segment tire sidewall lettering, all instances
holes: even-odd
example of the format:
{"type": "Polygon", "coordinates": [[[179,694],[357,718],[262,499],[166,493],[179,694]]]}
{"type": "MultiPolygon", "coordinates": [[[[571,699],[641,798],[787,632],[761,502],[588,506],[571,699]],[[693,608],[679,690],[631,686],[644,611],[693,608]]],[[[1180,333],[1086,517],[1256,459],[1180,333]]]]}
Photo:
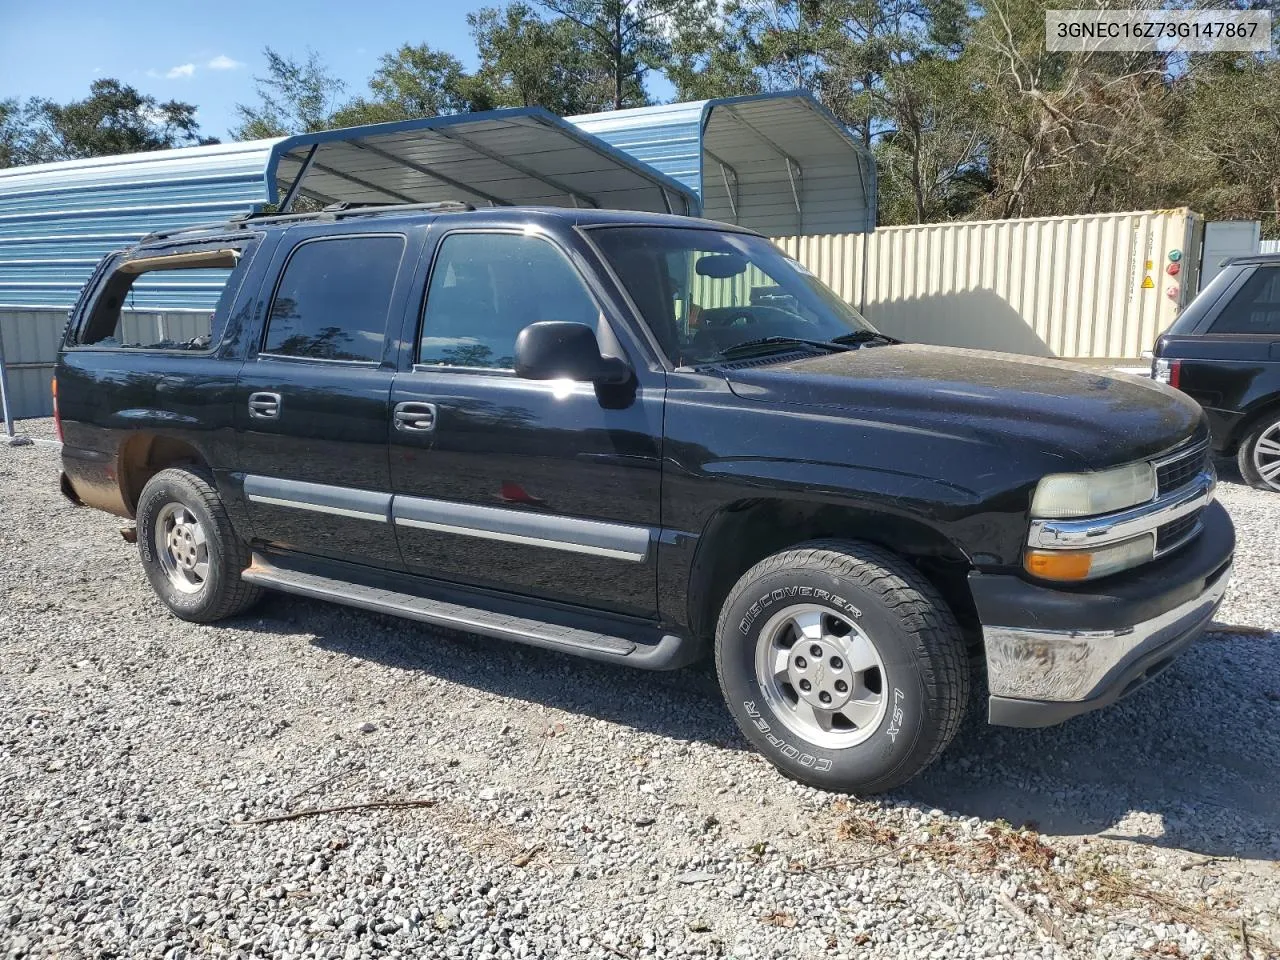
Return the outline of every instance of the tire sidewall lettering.
{"type": "Polygon", "coordinates": [[[766,592],[750,605],[745,615],[740,618],[738,627],[741,634],[747,636],[762,614],[783,601],[801,599],[816,600],[829,604],[842,613],[850,616],[855,619],[862,619],[863,613],[858,607],[841,596],[821,588],[802,585],[774,588],[766,592]]]}

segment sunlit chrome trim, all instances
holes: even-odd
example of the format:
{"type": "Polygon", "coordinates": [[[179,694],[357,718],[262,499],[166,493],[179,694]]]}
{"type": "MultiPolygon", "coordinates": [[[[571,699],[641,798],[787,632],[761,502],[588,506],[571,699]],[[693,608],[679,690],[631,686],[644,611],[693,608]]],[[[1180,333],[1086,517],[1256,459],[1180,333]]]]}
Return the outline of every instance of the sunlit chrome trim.
{"type": "MultiPolygon", "coordinates": [[[[1212,468],[1199,473],[1192,481],[1172,493],[1139,506],[1103,516],[1074,519],[1041,519],[1032,521],[1028,541],[1030,547],[1040,549],[1078,549],[1104,546],[1147,533],[1154,533],[1161,527],[1204,508],[1214,499],[1216,477],[1212,468]]],[[[1195,528],[1174,545],[1167,545],[1157,550],[1156,556],[1166,553],[1190,539],[1196,532],[1195,528]]]]}

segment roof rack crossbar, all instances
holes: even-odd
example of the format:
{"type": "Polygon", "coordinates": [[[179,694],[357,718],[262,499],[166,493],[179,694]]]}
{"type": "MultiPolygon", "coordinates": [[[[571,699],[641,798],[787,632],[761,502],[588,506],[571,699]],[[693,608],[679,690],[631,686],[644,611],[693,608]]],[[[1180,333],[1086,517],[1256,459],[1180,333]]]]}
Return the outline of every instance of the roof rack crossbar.
{"type": "MultiPolygon", "coordinates": [[[[254,227],[292,221],[325,220],[336,220],[360,216],[388,215],[417,211],[441,213],[474,211],[477,207],[466,201],[456,200],[425,202],[373,204],[365,206],[297,213],[269,214],[250,212],[222,221],[197,224],[154,232],[141,237],[136,243],[144,243],[190,233],[249,229],[254,227]]],[[[332,201],[333,204],[341,204],[345,201],[332,201]]]]}

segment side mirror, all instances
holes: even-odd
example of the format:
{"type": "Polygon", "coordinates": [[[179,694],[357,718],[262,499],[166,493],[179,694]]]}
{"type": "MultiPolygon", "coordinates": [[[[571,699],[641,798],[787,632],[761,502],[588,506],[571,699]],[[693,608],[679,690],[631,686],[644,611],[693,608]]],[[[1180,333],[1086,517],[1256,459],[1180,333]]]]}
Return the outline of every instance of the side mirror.
{"type": "Polygon", "coordinates": [[[603,384],[624,384],[631,378],[631,369],[622,359],[602,356],[595,334],[590,327],[582,323],[559,321],[543,321],[526,326],[518,335],[515,346],[515,373],[521,378],[537,380],[565,379],[603,384]]]}

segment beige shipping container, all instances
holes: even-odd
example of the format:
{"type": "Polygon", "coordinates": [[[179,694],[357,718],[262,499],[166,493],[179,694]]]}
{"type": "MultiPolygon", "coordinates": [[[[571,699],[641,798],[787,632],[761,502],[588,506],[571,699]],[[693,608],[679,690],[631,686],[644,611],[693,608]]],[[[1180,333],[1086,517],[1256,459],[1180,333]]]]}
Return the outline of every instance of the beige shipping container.
{"type": "Polygon", "coordinates": [[[1184,208],[1170,210],[881,228],[873,233],[780,238],[776,241],[885,332],[911,341],[1102,361],[1136,360],[1172,322],[1194,293],[1203,225],[1199,216],[1184,208]]]}

